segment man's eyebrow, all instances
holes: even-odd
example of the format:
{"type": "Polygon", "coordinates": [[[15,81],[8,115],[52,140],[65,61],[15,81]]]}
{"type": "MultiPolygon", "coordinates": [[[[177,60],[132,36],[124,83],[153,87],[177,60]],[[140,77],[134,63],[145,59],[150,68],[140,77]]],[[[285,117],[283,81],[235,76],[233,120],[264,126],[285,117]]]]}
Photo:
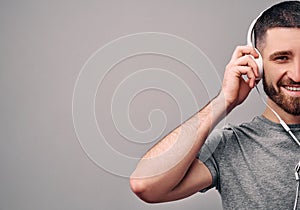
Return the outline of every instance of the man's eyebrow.
{"type": "Polygon", "coordinates": [[[292,55],[292,52],[290,51],[277,51],[273,53],[269,56],[270,61],[271,60],[272,60],[279,56],[288,56],[292,55]]]}

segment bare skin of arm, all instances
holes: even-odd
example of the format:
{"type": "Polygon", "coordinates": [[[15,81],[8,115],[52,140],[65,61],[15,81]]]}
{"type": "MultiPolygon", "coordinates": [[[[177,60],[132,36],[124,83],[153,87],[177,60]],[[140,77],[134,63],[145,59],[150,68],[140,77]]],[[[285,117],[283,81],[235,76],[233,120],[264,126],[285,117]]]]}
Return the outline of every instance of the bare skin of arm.
{"type": "Polygon", "coordinates": [[[212,129],[235,107],[244,101],[255,84],[255,78],[259,75],[255,61],[249,55],[258,56],[256,52],[252,47],[246,46],[241,46],[236,48],[229,63],[226,67],[221,91],[216,98],[215,98],[202,109],[188,120],[175,129],[161,140],[142,157],[130,178],[130,183],[132,191],[143,200],[150,203],[159,202],[163,202],[181,199],[187,197],[212,184],[212,177],[208,169],[196,156],[212,129]],[[246,74],[249,79],[245,81],[241,76],[246,74]]]}

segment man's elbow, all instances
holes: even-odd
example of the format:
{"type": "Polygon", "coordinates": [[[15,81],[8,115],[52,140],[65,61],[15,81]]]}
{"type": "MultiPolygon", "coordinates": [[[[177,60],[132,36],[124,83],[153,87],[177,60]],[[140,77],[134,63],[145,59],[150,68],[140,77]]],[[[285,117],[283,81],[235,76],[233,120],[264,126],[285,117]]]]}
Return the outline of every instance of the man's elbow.
{"type": "Polygon", "coordinates": [[[156,197],[154,192],[150,192],[151,187],[149,185],[145,179],[133,178],[131,176],[130,181],[130,186],[133,193],[137,195],[140,199],[147,203],[155,203],[162,202],[156,197]]]}

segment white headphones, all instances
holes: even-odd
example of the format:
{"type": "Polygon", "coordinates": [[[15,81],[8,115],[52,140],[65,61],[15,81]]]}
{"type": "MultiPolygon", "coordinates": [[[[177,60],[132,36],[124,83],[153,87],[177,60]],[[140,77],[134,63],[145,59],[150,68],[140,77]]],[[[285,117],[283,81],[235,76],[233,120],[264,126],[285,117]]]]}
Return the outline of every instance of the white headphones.
{"type": "MultiPolygon", "coordinates": [[[[259,72],[260,78],[262,77],[263,73],[263,62],[262,57],[258,50],[255,48],[254,31],[254,26],[259,18],[260,18],[265,11],[269,9],[268,7],[267,9],[260,13],[258,17],[253,20],[249,27],[247,35],[247,44],[250,46],[254,47],[259,55],[259,56],[256,60],[254,57],[254,59],[257,64],[259,72]]],[[[300,142],[294,135],[289,127],[281,118],[277,113],[277,112],[272,109],[266,102],[263,98],[257,86],[256,87],[256,88],[263,102],[274,114],[278,119],[280,123],[283,127],[291,136],[298,146],[300,146],[300,142]]]]}

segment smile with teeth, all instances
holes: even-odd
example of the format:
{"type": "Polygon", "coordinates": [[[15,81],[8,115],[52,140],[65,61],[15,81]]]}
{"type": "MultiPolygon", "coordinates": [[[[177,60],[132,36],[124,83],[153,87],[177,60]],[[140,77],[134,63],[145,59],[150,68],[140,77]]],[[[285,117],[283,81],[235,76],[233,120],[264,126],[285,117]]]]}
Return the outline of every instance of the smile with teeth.
{"type": "Polygon", "coordinates": [[[295,87],[291,86],[285,86],[284,88],[290,91],[300,91],[300,87],[299,86],[295,87]]]}

